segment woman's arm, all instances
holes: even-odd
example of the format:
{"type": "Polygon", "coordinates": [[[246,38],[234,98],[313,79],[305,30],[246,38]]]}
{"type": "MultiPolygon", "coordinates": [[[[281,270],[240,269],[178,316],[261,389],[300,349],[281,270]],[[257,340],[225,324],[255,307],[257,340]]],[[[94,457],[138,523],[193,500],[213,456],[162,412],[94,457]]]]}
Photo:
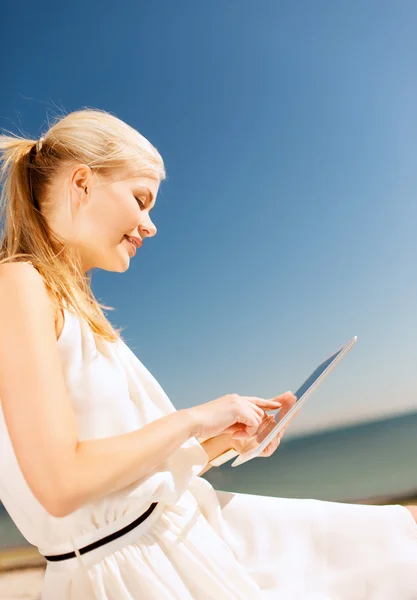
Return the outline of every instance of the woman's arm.
{"type": "Polygon", "coordinates": [[[134,432],[105,439],[79,441],[76,421],[63,374],[61,360],[56,342],[54,312],[42,278],[36,270],[24,263],[0,264],[0,395],[2,408],[9,435],[21,470],[33,494],[49,513],[55,516],[65,516],[86,503],[123,488],[141,478],[166,459],[189,438],[195,435],[193,418],[188,410],[180,410],[157,420],[134,432]]]}
{"type": "Polygon", "coordinates": [[[113,492],[120,490],[144,476],[159,464],[168,458],[186,441],[192,436],[192,419],[187,410],[180,410],[156,420],[138,430],[125,434],[104,439],[88,440],[79,442],[69,460],[61,482],[61,503],[65,514],[86,503],[113,492]]]}

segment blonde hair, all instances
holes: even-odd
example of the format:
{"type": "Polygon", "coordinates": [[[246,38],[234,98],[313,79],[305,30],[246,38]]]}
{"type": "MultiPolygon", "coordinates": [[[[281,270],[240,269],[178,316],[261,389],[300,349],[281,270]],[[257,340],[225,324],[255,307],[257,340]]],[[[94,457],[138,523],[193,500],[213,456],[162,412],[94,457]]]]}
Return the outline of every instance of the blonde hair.
{"type": "Polygon", "coordinates": [[[99,303],[93,295],[90,278],[82,272],[75,253],[61,241],[48,225],[44,215],[54,208],[54,202],[49,193],[55,178],[65,168],[78,162],[88,165],[93,173],[107,180],[115,180],[123,173],[130,177],[151,177],[161,181],[166,177],[162,158],[154,146],[136,130],[108,112],[97,109],[84,109],[56,118],[39,141],[21,137],[9,132],[0,136],[0,183],[2,187],[0,198],[0,218],[3,223],[3,231],[0,240],[0,264],[13,261],[29,260],[43,277],[51,299],[58,310],[62,309],[63,301],[88,323],[93,333],[111,342],[116,342],[121,336],[121,330],[113,327],[103,313],[102,309],[115,310],[99,303]]]}

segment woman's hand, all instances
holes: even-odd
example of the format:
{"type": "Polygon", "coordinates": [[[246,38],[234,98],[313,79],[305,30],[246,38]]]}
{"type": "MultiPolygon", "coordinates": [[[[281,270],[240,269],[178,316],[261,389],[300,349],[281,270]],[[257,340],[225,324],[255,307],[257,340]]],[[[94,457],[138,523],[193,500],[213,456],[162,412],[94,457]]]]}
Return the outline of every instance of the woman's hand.
{"type": "MultiPolygon", "coordinates": [[[[264,431],[264,429],[270,428],[272,430],[276,423],[274,415],[270,415],[265,412],[263,418],[256,432],[252,435],[250,439],[245,435],[243,436],[237,431],[233,434],[231,439],[232,447],[240,454],[246,447],[252,443],[254,447],[258,444],[257,438],[257,434],[264,431]]],[[[280,412],[280,419],[282,419],[294,405],[296,401],[296,397],[290,392],[287,392],[275,398],[283,404],[280,412]]],[[[261,457],[268,457],[272,455],[278,447],[286,429],[290,423],[288,423],[271,442],[266,447],[259,455],[261,457]]]]}
{"type": "Polygon", "coordinates": [[[266,399],[255,397],[240,396],[236,394],[230,394],[212,401],[196,406],[186,410],[190,418],[190,436],[205,438],[213,437],[221,433],[232,433],[239,432],[240,437],[249,438],[258,430],[266,411],[277,410],[282,406],[281,402],[278,398],[266,399]]]}

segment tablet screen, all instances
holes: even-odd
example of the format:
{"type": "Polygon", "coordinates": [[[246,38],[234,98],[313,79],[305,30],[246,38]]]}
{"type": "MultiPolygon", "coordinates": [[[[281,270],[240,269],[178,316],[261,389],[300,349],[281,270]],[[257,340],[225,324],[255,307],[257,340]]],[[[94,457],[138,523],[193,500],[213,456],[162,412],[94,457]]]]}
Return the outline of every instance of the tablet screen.
{"type": "Polygon", "coordinates": [[[358,338],[354,337],[345,345],[320,364],[301,386],[294,394],[297,400],[295,404],[284,417],[281,417],[280,410],[276,411],[274,421],[266,423],[248,443],[244,450],[231,465],[236,466],[246,461],[259,455],[262,451],[283,428],[295,415],[299,411],[300,406],[303,402],[332,368],[353,345],[358,338]]]}
{"type": "Polygon", "coordinates": [[[295,393],[294,395],[296,396],[298,402],[315,382],[324,372],[339,355],[343,352],[343,348],[342,348],[321,364],[315,370],[295,393]]]}

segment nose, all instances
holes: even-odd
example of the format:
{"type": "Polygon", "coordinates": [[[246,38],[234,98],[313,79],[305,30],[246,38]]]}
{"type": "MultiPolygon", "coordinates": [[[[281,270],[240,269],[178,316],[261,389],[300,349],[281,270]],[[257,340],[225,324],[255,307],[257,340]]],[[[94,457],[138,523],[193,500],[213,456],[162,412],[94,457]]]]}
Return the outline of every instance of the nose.
{"type": "Polygon", "coordinates": [[[156,227],[150,218],[148,214],[147,216],[143,218],[142,222],[139,225],[139,231],[142,238],[147,237],[151,237],[155,236],[157,232],[157,228],[156,227]]]}

